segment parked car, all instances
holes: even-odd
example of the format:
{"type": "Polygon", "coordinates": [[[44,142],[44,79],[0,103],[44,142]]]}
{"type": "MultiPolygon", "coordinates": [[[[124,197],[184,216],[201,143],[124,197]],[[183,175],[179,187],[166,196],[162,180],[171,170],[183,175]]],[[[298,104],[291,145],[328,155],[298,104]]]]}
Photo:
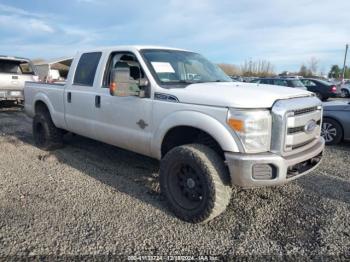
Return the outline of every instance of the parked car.
{"type": "Polygon", "coordinates": [[[37,81],[38,79],[33,69],[32,63],[29,59],[25,58],[5,56],[0,56],[0,101],[23,101],[23,89],[26,81],[37,81]]]}
{"type": "Polygon", "coordinates": [[[303,78],[305,79],[301,79],[301,80],[306,87],[308,91],[314,92],[318,98],[322,101],[326,101],[331,97],[335,97],[340,96],[340,93],[336,85],[330,82],[328,82],[324,80],[309,78],[303,78]]]}
{"type": "Polygon", "coordinates": [[[305,90],[268,86],[262,88],[250,83],[235,83],[217,66],[198,54],[185,50],[157,47],[135,46],[125,46],[100,49],[78,53],[74,59],[65,85],[26,82],[25,93],[25,109],[29,116],[33,117],[33,134],[35,143],[38,147],[48,150],[62,145],[63,130],[68,131],[155,158],[160,160],[160,187],[174,213],[183,220],[194,223],[208,221],[225,211],[231,197],[231,187],[235,185],[244,188],[279,185],[297,178],[315,169],[320,162],[324,148],[324,139],[320,136],[322,111],[322,102],[305,90]],[[195,74],[197,79],[186,78],[191,74],[195,74]]]}
{"type": "Polygon", "coordinates": [[[300,80],[296,78],[279,78],[275,77],[277,78],[261,78],[255,79],[251,81],[252,83],[263,84],[273,85],[289,87],[302,89],[305,90],[306,90],[306,88],[300,80]]]}
{"type": "Polygon", "coordinates": [[[324,112],[323,116],[322,129],[322,135],[328,145],[337,144],[344,140],[350,140],[350,103],[342,101],[332,101],[323,104],[324,112]]]}
{"type": "Polygon", "coordinates": [[[243,77],[239,76],[230,76],[231,79],[237,82],[244,82],[244,81],[243,77]]]}

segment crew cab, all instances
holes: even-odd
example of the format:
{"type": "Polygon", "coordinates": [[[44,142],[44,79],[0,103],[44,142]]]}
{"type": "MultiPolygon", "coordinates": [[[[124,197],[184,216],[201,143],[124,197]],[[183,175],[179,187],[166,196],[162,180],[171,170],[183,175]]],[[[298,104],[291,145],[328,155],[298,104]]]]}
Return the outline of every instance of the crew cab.
{"type": "Polygon", "coordinates": [[[197,53],[173,48],[145,46],[121,46],[80,52],[74,58],[65,84],[25,83],[25,109],[28,115],[33,117],[33,134],[35,143],[39,148],[50,150],[61,146],[63,134],[67,131],[91,138],[160,160],[160,187],[175,215],[184,220],[192,223],[205,222],[217,216],[225,210],[231,198],[232,187],[249,188],[280,185],[291,181],[315,169],[321,160],[324,147],[324,139],[320,136],[322,111],[322,102],[311,93],[300,89],[267,85],[263,89],[256,84],[234,82],[215,65],[197,53]]]}
{"type": "Polygon", "coordinates": [[[7,56],[0,56],[0,101],[7,101],[9,100],[23,102],[23,89],[26,81],[37,81],[38,77],[34,74],[33,66],[30,60],[26,58],[7,56]]]}

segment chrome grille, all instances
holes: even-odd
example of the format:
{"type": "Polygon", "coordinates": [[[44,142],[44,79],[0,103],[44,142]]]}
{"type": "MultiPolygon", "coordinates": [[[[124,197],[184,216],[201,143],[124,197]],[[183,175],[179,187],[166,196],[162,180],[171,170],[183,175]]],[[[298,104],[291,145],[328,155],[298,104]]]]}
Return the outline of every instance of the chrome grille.
{"type": "Polygon", "coordinates": [[[306,97],[302,98],[298,98],[285,100],[280,100],[276,102],[272,109],[272,115],[273,121],[271,151],[283,155],[290,155],[306,149],[312,146],[317,142],[317,138],[320,136],[321,126],[322,109],[320,100],[314,97],[306,97]]]}
{"type": "Polygon", "coordinates": [[[298,115],[307,113],[312,112],[317,110],[317,107],[308,107],[310,108],[306,108],[297,110],[294,111],[294,115],[298,115]]]}

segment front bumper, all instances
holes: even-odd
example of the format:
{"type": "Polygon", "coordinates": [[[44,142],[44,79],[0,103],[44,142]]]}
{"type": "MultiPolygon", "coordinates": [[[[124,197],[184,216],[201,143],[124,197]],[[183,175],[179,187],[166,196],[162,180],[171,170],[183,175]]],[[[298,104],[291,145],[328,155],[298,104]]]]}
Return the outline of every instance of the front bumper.
{"type": "Polygon", "coordinates": [[[24,100],[24,94],[23,90],[1,90],[0,88],[0,101],[5,100],[24,100]]]}
{"type": "Polygon", "coordinates": [[[308,173],[316,168],[320,164],[325,143],[323,138],[321,136],[316,144],[312,147],[302,152],[289,156],[283,157],[279,155],[271,153],[250,154],[234,153],[225,153],[226,163],[228,166],[231,178],[232,185],[239,186],[243,188],[252,188],[256,187],[280,185],[288,182],[308,173]],[[268,179],[253,179],[253,170],[255,165],[263,165],[265,164],[271,166],[273,171],[272,177],[268,179]]]}

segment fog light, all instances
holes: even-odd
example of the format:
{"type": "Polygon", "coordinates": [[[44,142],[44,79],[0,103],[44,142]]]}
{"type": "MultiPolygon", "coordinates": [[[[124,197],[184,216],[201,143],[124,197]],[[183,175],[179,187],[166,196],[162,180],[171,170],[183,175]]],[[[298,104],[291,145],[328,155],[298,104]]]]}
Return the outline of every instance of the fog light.
{"type": "Polygon", "coordinates": [[[276,178],[276,170],[274,166],[267,164],[255,164],[253,167],[253,173],[252,175],[254,179],[259,180],[270,180],[276,178]]]}

